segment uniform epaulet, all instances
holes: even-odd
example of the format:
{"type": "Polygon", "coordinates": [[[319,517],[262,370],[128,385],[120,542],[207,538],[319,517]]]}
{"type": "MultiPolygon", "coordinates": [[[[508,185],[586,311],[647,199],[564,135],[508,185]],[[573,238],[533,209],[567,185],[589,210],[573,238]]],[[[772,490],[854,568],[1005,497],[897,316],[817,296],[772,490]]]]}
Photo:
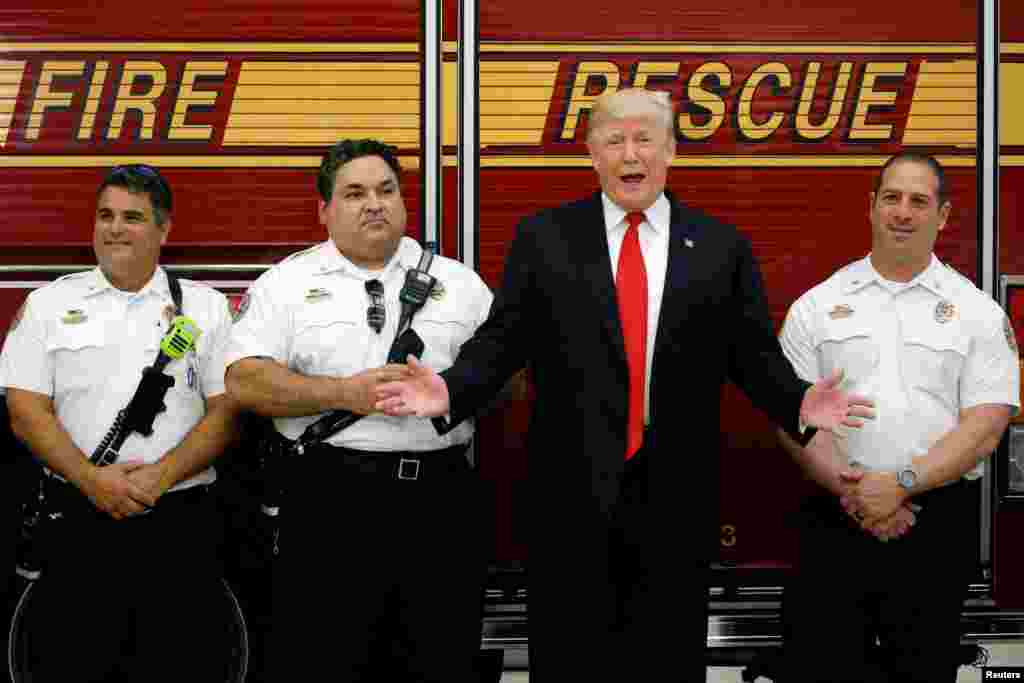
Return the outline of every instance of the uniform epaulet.
{"type": "Polygon", "coordinates": [[[54,283],[61,282],[69,282],[74,280],[83,278],[92,274],[92,269],[89,270],[81,271],[67,274],[57,278],[53,281],[54,283]]]}
{"type": "Polygon", "coordinates": [[[851,269],[860,263],[862,259],[857,260],[849,263],[839,269],[835,274],[841,274],[851,269]]]}
{"type": "Polygon", "coordinates": [[[292,254],[282,259],[279,263],[283,264],[303,256],[310,254],[320,248],[323,244],[317,244],[306,249],[292,254]]]}
{"type": "Polygon", "coordinates": [[[971,280],[955,268],[948,264],[944,263],[942,265],[947,269],[950,274],[955,276],[961,283],[969,286],[973,289],[977,289],[976,284],[971,280]]]}

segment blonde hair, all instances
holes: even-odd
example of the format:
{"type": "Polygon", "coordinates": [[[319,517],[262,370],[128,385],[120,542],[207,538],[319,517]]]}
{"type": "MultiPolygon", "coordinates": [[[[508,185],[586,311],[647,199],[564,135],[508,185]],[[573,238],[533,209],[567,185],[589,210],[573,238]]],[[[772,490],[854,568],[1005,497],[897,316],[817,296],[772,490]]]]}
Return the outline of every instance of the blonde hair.
{"type": "Polygon", "coordinates": [[[621,120],[629,117],[642,116],[654,118],[664,125],[670,137],[674,137],[674,110],[669,93],[662,91],[652,91],[641,88],[630,87],[611,92],[606,92],[596,98],[592,106],[588,126],[588,138],[599,128],[608,122],[621,120]]]}

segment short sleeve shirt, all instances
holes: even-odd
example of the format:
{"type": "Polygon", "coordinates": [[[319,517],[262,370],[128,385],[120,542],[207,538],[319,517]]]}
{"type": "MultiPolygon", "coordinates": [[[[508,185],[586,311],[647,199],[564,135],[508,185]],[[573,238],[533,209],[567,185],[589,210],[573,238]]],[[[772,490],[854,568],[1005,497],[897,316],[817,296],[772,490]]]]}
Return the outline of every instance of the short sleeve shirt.
{"type": "MultiPolygon", "coordinates": [[[[841,368],[844,372],[843,389],[873,398],[877,417],[858,429],[843,429],[843,437],[835,440],[838,450],[850,460],[871,469],[893,471],[909,465],[912,458],[927,452],[940,438],[957,426],[961,410],[985,404],[1008,404],[1016,414],[1020,404],[1020,370],[1015,341],[1004,314],[994,300],[933,256],[930,265],[910,283],[890,283],[877,274],[868,256],[850,265],[801,296],[790,309],[779,341],[800,377],[813,383],[841,368]]],[[[968,477],[981,476],[981,464],[968,477]]]]}
{"type": "MultiPolygon", "coordinates": [[[[287,258],[254,281],[242,302],[240,316],[233,326],[226,364],[248,357],[269,358],[304,376],[347,377],[385,364],[400,318],[399,294],[408,270],[417,266],[423,249],[413,240],[404,236],[395,255],[381,273],[368,273],[345,258],[330,240],[287,258]],[[365,286],[367,279],[380,279],[384,289],[385,323],[379,334],[368,325],[367,310],[370,303],[365,286]]],[[[413,318],[412,327],[424,342],[423,364],[438,372],[451,367],[461,348],[489,314],[493,295],[477,273],[457,261],[436,255],[429,271],[439,282],[431,296],[413,318]]],[[[326,440],[331,445],[372,452],[438,450],[470,441],[474,427],[470,420],[445,435],[438,435],[429,419],[393,416],[369,415],[326,440]]],[[[319,415],[274,419],[277,430],[288,439],[296,439],[319,415]]]]}
{"type": "MultiPolygon", "coordinates": [[[[9,332],[0,359],[0,375],[7,386],[51,396],[58,419],[75,444],[88,458],[102,441],[120,411],[128,405],[139,384],[143,369],[155,362],[162,337],[168,332],[174,310],[165,272],[159,267],[150,281],[138,292],[119,291],[98,268],[61,278],[30,293],[18,321],[9,332]]],[[[206,399],[224,393],[224,354],[232,321],[225,296],[210,287],[190,280],[179,280],[182,290],[182,313],[195,321],[201,332],[193,349],[166,365],[164,372],[175,380],[165,396],[166,411],[157,414],[150,437],[133,432],[121,447],[119,461],[137,460],[153,464],[178,445],[206,414],[206,399]]],[[[178,490],[213,481],[216,475],[212,467],[173,487],[178,490]]]]}

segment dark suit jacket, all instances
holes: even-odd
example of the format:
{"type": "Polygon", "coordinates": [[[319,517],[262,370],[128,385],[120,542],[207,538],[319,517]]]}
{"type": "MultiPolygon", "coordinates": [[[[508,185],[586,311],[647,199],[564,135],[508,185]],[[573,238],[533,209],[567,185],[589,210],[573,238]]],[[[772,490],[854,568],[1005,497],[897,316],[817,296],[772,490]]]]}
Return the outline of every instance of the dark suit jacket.
{"type": "MultiPolygon", "coordinates": [[[[628,374],[600,192],[588,198],[539,213],[521,221],[507,258],[503,282],[488,319],[462,348],[455,366],[442,373],[450,389],[452,425],[483,406],[516,370],[529,365],[537,391],[529,434],[529,482],[535,497],[529,504],[542,515],[589,498],[606,513],[619,497],[626,439],[628,374]]],[[[655,344],[650,392],[650,420],[659,459],[651,475],[662,485],[651,491],[651,503],[663,507],[692,502],[717,504],[721,388],[728,379],[738,384],[757,406],[790,432],[796,431],[800,403],[808,384],[799,380],[780,350],[764,296],[762,279],[748,240],[731,227],[681,204],[668,194],[672,207],[667,273],[655,344]]],[[[701,522],[708,524],[708,540],[717,545],[717,516],[704,510],[701,522]]]]}

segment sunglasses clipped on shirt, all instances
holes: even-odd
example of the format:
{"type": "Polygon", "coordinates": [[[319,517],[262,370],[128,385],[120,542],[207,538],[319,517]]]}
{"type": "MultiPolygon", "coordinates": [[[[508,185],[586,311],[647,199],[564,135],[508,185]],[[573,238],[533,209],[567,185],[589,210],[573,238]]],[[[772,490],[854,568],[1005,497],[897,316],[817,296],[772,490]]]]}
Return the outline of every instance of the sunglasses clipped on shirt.
{"type": "Polygon", "coordinates": [[[367,322],[370,328],[374,330],[377,334],[380,334],[385,323],[386,319],[386,311],[384,305],[384,287],[380,280],[372,279],[365,282],[365,288],[370,300],[370,304],[367,309],[367,322]]]}

